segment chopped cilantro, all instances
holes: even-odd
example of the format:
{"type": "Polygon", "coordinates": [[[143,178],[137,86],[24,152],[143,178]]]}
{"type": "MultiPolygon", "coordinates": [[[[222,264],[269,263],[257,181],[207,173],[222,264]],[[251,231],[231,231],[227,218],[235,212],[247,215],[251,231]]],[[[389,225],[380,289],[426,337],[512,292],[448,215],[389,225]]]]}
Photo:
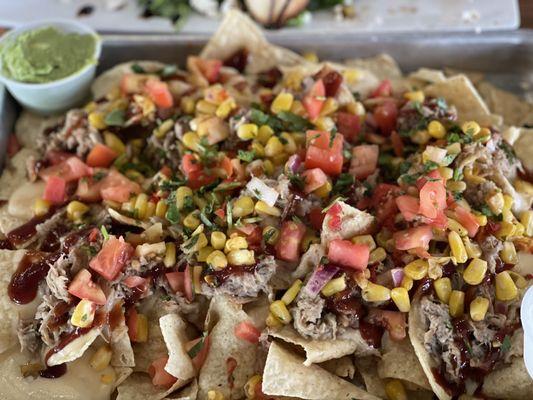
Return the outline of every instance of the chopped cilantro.
{"type": "Polygon", "coordinates": [[[189,239],[188,243],[184,244],[185,249],[189,250],[193,248],[196,244],[198,242],[199,236],[200,235],[196,234],[189,239]]]}
{"type": "Polygon", "coordinates": [[[171,191],[185,185],[186,181],[184,180],[177,179],[173,180],[165,180],[160,183],[159,188],[162,190],[167,191],[171,191]]]}
{"type": "Polygon", "coordinates": [[[198,355],[202,349],[205,344],[206,339],[208,335],[208,331],[204,331],[200,339],[188,352],[189,357],[192,359],[198,355]]]}
{"type": "Polygon", "coordinates": [[[125,111],[120,109],[115,109],[107,114],[105,117],[105,121],[106,125],[111,126],[124,126],[125,122],[125,111]]]}
{"type": "Polygon", "coordinates": [[[263,240],[268,243],[273,236],[276,232],[276,229],[267,229],[263,234],[263,240]]]}
{"type": "Polygon", "coordinates": [[[348,189],[355,183],[355,179],[354,176],[348,173],[342,173],[337,179],[333,187],[333,192],[338,193],[342,193],[348,189]]]}
{"type": "Polygon", "coordinates": [[[135,73],[141,74],[146,72],[144,68],[139,65],[138,63],[135,63],[131,65],[131,70],[135,73]]]}
{"type": "Polygon", "coordinates": [[[334,143],[337,132],[337,131],[338,130],[334,129],[330,132],[329,147],[330,148],[332,148],[334,143]]]}
{"type": "Polygon", "coordinates": [[[510,163],[512,163],[516,161],[516,155],[513,149],[507,142],[503,141],[501,141],[500,145],[499,143],[499,148],[505,153],[506,157],[510,163]]]}
{"type": "Polygon", "coordinates": [[[255,157],[255,153],[254,151],[250,151],[238,150],[238,154],[237,157],[241,160],[245,162],[252,162],[255,157]]]}
{"type": "Polygon", "coordinates": [[[161,69],[157,71],[157,74],[164,78],[166,78],[175,75],[177,70],[177,66],[175,65],[167,64],[161,69]]]}
{"type": "Polygon", "coordinates": [[[203,210],[200,214],[200,219],[207,227],[212,228],[214,227],[214,225],[208,218],[206,214],[205,214],[203,210]]]}
{"type": "Polygon", "coordinates": [[[104,240],[105,241],[109,240],[109,234],[105,226],[103,224],[100,229],[101,232],[103,236],[104,240]]]}
{"type": "Polygon", "coordinates": [[[428,172],[437,169],[439,166],[440,165],[435,162],[430,160],[424,163],[424,172],[428,172]]]}
{"type": "Polygon", "coordinates": [[[503,340],[501,347],[501,352],[505,353],[505,352],[509,351],[510,347],[511,347],[511,343],[510,336],[508,335],[506,335],[503,340]]]}
{"type": "Polygon", "coordinates": [[[93,176],[93,180],[95,181],[99,181],[103,179],[107,174],[103,171],[97,171],[93,176]]]}
{"type": "Polygon", "coordinates": [[[411,168],[412,164],[412,163],[407,161],[403,161],[400,163],[399,170],[400,175],[407,173],[407,171],[411,168]]]}
{"type": "Polygon", "coordinates": [[[284,122],[284,129],[293,132],[299,132],[307,130],[311,127],[311,123],[307,119],[300,116],[291,112],[283,111],[277,114],[277,118],[283,122],[284,122]]]}
{"type": "Polygon", "coordinates": [[[291,185],[300,190],[302,190],[303,189],[305,185],[305,181],[300,175],[294,174],[290,174],[288,175],[291,185]]]}
{"type": "Polygon", "coordinates": [[[462,180],[463,176],[463,175],[462,171],[458,168],[455,168],[453,172],[453,179],[454,181],[458,181],[462,180]]]}
{"type": "Polygon", "coordinates": [[[488,217],[493,217],[494,215],[493,213],[487,204],[483,204],[480,209],[480,212],[484,215],[488,217]]]}
{"type": "Polygon", "coordinates": [[[171,203],[170,203],[165,216],[168,221],[172,224],[176,224],[180,221],[180,216],[179,211],[175,203],[175,202],[171,203]]]}
{"type": "Polygon", "coordinates": [[[231,228],[233,224],[233,220],[232,207],[231,201],[228,201],[227,205],[226,206],[226,217],[227,223],[229,228],[231,228]]]}
{"type": "Polygon", "coordinates": [[[408,185],[410,185],[415,184],[418,178],[418,174],[403,174],[405,175],[401,175],[400,178],[402,181],[408,185]]]}
{"type": "Polygon", "coordinates": [[[328,257],[324,256],[322,256],[319,262],[320,265],[324,265],[329,263],[329,261],[328,257]]]}

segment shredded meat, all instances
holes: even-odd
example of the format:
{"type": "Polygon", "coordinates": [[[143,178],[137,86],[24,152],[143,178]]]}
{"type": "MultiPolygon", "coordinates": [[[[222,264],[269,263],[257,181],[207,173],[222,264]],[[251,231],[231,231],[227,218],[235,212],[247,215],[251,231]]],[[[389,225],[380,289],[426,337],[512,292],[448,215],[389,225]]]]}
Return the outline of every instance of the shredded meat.
{"type": "Polygon", "coordinates": [[[499,260],[499,253],[501,249],[502,251],[503,246],[502,242],[493,236],[487,236],[480,244],[482,251],[483,255],[483,259],[487,261],[488,265],[489,271],[494,274],[496,269],[497,264],[497,260],[499,260]]]}
{"type": "Polygon", "coordinates": [[[27,350],[31,353],[36,353],[39,348],[41,343],[38,331],[38,321],[34,320],[24,320],[20,319],[18,324],[17,333],[18,339],[21,347],[21,351],[27,350]]]}
{"type": "Polygon", "coordinates": [[[301,291],[296,300],[295,306],[291,308],[291,313],[293,317],[295,329],[304,337],[319,340],[335,339],[337,334],[337,324],[335,315],[331,313],[324,313],[325,301],[320,295],[313,298],[304,291],[301,291]]]}
{"type": "Polygon", "coordinates": [[[179,168],[181,161],[181,156],[177,146],[184,133],[190,130],[188,117],[180,117],[176,122],[173,129],[161,138],[159,138],[155,135],[149,136],[147,140],[146,155],[151,162],[159,167],[164,165],[168,165],[175,169],[179,168]]]}
{"type": "Polygon", "coordinates": [[[57,299],[67,302],[69,301],[69,294],[67,290],[68,277],[67,276],[67,270],[70,270],[70,262],[66,256],[61,256],[58,260],[51,265],[46,278],[46,283],[52,295],[57,299]]]}

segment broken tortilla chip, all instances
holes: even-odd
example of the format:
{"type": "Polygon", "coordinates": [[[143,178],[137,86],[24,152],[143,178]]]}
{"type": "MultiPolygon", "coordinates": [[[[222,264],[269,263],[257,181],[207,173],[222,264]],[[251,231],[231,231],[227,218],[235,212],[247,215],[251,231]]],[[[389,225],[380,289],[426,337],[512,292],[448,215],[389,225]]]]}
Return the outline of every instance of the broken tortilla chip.
{"type": "Polygon", "coordinates": [[[402,78],[402,73],[397,62],[389,55],[383,53],[373,57],[353,59],[346,60],[344,63],[346,66],[359,68],[360,69],[369,71],[378,78],[378,80],[402,78]]]}
{"type": "MultiPolygon", "coordinates": [[[[154,386],[148,374],[136,372],[129,376],[117,389],[118,394],[115,400],[160,400],[166,398],[170,395],[178,395],[174,393],[180,388],[184,384],[178,380],[171,388],[167,389],[154,386]]],[[[192,397],[181,397],[184,399],[188,398],[192,400],[196,398],[196,396],[192,397]]],[[[184,393],[189,388],[187,387],[183,389],[184,393]]],[[[171,397],[179,399],[179,394],[178,397],[171,397]]]]}
{"type": "Polygon", "coordinates": [[[371,394],[377,396],[381,398],[386,398],[386,394],[384,389],[385,385],[384,381],[378,374],[377,369],[377,365],[379,358],[374,356],[370,356],[368,357],[363,357],[355,359],[355,365],[357,370],[361,376],[365,385],[367,391],[371,394]]]}
{"type": "Polygon", "coordinates": [[[488,82],[484,81],[477,85],[477,88],[480,94],[483,98],[491,112],[502,116],[506,125],[512,125],[521,126],[528,117],[533,111],[533,105],[527,102],[510,92],[500,89],[488,82]]]}
{"type": "Polygon", "coordinates": [[[186,334],[187,324],[176,314],[167,314],[159,319],[160,327],[162,334],[168,350],[169,358],[165,368],[167,372],[185,383],[195,376],[196,372],[194,367],[185,347],[187,340],[186,334]]]}

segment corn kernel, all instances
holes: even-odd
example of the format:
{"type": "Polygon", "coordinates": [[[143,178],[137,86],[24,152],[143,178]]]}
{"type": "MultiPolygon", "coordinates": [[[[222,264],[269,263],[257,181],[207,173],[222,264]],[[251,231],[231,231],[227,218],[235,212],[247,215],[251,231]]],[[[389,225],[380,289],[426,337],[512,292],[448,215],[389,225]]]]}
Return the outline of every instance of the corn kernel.
{"type": "Polygon", "coordinates": [[[75,222],[79,222],[85,213],[86,214],[88,210],[89,212],[89,207],[81,202],[75,200],[68,203],[67,208],[67,216],[70,220],[75,222]]]}
{"type": "Polygon", "coordinates": [[[271,105],[271,112],[275,114],[277,114],[283,111],[290,111],[292,104],[294,99],[292,94],[287,92],[280,92],[273,101],[271,105]]]}
{"type": "Polygon", "coordinates": [[[261,200],[260,200],[258,201],[257,201],[254,208],[255,208],[256,213],[266,215],[275,216],[273,217],[278,217],[281,215],[281,211],[277,208],[273,206],[272,207],[268,205],[268,204],[261,200]]]}
{"type": "Polygon", "coordinates": [[[500,256],[503,262],[509,264],[516,264],[518,263],[518,259],[516,249],[513,242],[509,241],[507,241],[503,243],[503,248],[500,252],[500,256]]]}
{"type": "Polygon", "coordinates": [[[124,154],[126,150],[126,147],[123,141],[116,135],[115,134],[108,131],[105,131],[103,134],[105,144],[119,155],[124,154]]]}
{"type": "Polygon", "coordinates": [[[514,230],[513,235],[517,237],[521,237],[524,236],[525,230],[525,229],[524,225],[519,222],[517,222],[514,226],[515,229],[514,230]]]}
{"type": "Polygon", "coordinates": [[[221,269],[225,268],[228,264],[228,260],[226,256],[222,251],[218,250],[213,250],[209,255],[206,260],[207,263],[215,269],[221,269]]]}
{"type": "Polygon", "coordinates": [[[187,96],[183,96],[180,101],[180,107],[185,114],[193,114],[195,107],[195,100],[191,97],[187,96]]]}
{"type": "Polygon", "coordinates": [[[301,101],[297,100],[294,100],[290,110],[291,112],[300,116],[304,116],[306,112],[306,111],[301,101]]]}
{"type": "Polygon", "coordinates": [[[175,243],[166,243],[165,246],[166,250],[165,252],[164,263],[165,267],[169,268],[174,266],[176,262],[176,247],[175,243]]]}
{"type": "Polygon", "coordinates": [[[249,196],[243,196],[234,201],[233,206],[233,216],[237,218],[248,216],[254,212],[254,203],[253,199],[249,196]]]}
{"type": "Polygon", "coordinates": [[[456,290],[452,290],[449,300],[449,312],[452,317],[458,317],[463,315],[464,311],[464,303],[465,293],[461,291],[456,290]]]}
{"type": "Polygon", "coordinates": [[[406,100],[413,101],[421,103],[424,101],[425,97],[423,92],[419,90],[417,91],[412,91],[404,93],[404,97],[406,100]]]}
{"type": "Polygon", "coordinates": [[[468,236],[468,232],[459,222],[454,219],[450,218],[447,218],[448,224],[448,228],[453,231],[457,233],[461,236],[463,237],[468,236]]]}
{"type": "Polygon", "coordinates": [[[266,226],[263,230],[262,234],[264,239],[267,244],[271,245],[275,245],[277,242],[279,238],[280,234],[279,230],[277,228],[270,226],[266,226]]]}
{"type": "Polygon", "coordinates": [[[158,201],[155,208],[155,215],[159,218],[164,218],[166,214],[168,207],[168,206],[165,200],[162,199],[158,201]]]}
{"type": "Polygon", "coordinates": [[[215,231],[211,233],[211,245],[214,249],[218,250],[222,250],[223,249],[226,242],[226,236],[223,232],[219,231],[215,231]]]}
{"type": "Polygon", "coordinates": [[[228,117],[232,110],[234,110],[237,106],[235,100],[231,97],[222,102],[217,108],[215,114],[218,117],[224,119],[228,117]]]}
{"type": "Polygon", "coordinates": [[[274,132],[270,126],[266,125],[262,125],[258,130],[257,135],[257,139],[261,144],[266,145],[269,139],[273,136],[274,132]]]}
{"type": "Polygon", "coordinates": [[[182,138],[182,142],[184,146],[193,151],[198,152],[200,148],[199,146],[201,140],[198,134],[194,132],[190,131],[184,134],[182,138]]]}
{"type": "Polygon", "coordinates": [[[107,126],[104,115],[100,112],[91,112],[88,116],[89,125],[98,130],[102,130],[106,128],[107,126]]]}
{"type": "Polygon", "coordinates": [[[316,53],[314,52],[305,52],[302,56],[306,59],[304,60],[314,63],[318,63],[319,61],[319,59],[316,53]]]}
{"type": "Polygon", "coordinates": [[[192,203],[192,199],[193,193],[191,189],[186,186],[182,186],[177,189],[176,194],[176,205],[179,210],[182,210],[188,206],[192,203]]]}
{"type": "Polygon", "coordinates": [[[102,371],[109,366],[113,353],[111,348],[108,344],[104,344],[95,352],[91,358],[90,362],[90,366],[96,371],[102,371]]]}
{"type": "Polygon", "coordinates": [[[315,235],[312,233],[308,232],[303,238],[301,244],[300,243],[300,248],[302,252],[306,252],[310,246],[312,244],[316,243],[320,243],[320,239],[315,235]]]}
{"type": "Polygon", "coordinates": [[[473,136],[477,135],[480,132],[481,128],[477,122],[473,121],[465,121],[461,126],[462,131],[466,134],[473,136]]]}
{"type": "Polygon", "coordinates": [[[250,140],[256,137],[258,133],[258,126],[255,124],[248,123],[250,124],[244,124],[240,125],[237,129],[237,136],[242,140],[250,140]]]}
{"type": "Polygon", "coordinates": [[[440,167],[439,166],[438,170],[440,174],[445,180],[449,180],[453,178],[453,169],[452,169],[448,167],[442,167],[444,166],[440,167]]]}
{"type": "Polygon", "coordinates": [[[326,116],[327,117],[318,117],[314,122],[315,126],[320,130],[322,131],[326,131],[330,132],[335,126],[335,124],[334,120],[330,117],[326,116]]]}
{"type": "Polygon", "coordinates": [[[247,249],[248,247],[248,243],[244,237],[238,236],[236,236],[229,239],[225,242],[224,251],[227,253],[236,250],[247,249]]]}
{"type": "Polygon", "coordinates": [[[255,263],[254,251],[243,249],[241,250],[234,250],[230,251],[227,255],[227,259],[229,264],[237,266],[246,265],[251,265],[255,263]]]}
{"type": "Polygon", "coordinates": [[[404,387],[401,381],[397,379],[393,379],[385,384],[385,391],[388,400],[409,400],[407,395],[404,387]]]}
{"type": "Polygon", "coordinates": [[[330,181],[329,180],[317,189],[312,192],[317,196],[321,198],[325,198],[328,197],[331,192],[333,187],[330,181]]]}
{"type": "Polygon", "coordinates": [[[286,324],[290,323],[292,319],[291,315],[288,310],[285,303],[280,300],[278,300],[271,303],[269,308],[271,313],[279,320],[284,324],[286,324]]]}
{"type": "Polygon", "coordinates": [[[406,275],[404,275],[401,282],[401,287],[402,287],[409,291],[410,290],[412,289],[414,283],[413,279],[409,277],[406,275]]]}
{"type": "Polygon", "coordinates": [[[396,287],[391,290],[390,295],[391,298],[397,307],[399,311],[404,312],[409,312],[410,308],[410,301],[408,292],[405,288],[401,287],[396,287]]]}
{"type": "Polygon", "coordinates": [[[347,68],[342,72],[344,77],[349,85],[357,83],[361,77],[361,71],[355,68],[347,68]]]}
{"type": "Polygon", "coordinates": [[[327,116],[337,111],[338,109],[338,102],[332,97],[328,97],[324,103],[320,112],[320,116],[327,116]]]}
{"type": "Polygon", "coordinates": [[[291,304],[298,294],[303,284],[303,283],[300,279],[296,279],[288,290],[284,293],[281,299],[282,302],[286,305],[287,305],[291,304]]]}
{"type": "Polygon", "coordinates": [[[48,212],[50,208],[51,204],[49,201],[43,199],[37,198],[39,199],[36,199],[33,207],[33,211],[35,216],[42,216],[48,213],[48,212]]]}
{"type": "Polygon", "coordinates": [[[428,143],[431,138],[427,130],[417,130],[411,137],[411,139],[414,143],[419,144],[424,144],[428,143]]]}
{"type": "Polygon", "coordinates": [[[463,263],[467,261],[468,257],[464,244],[461,238],[457,232],[452,231],[448,235],[448,240],[451,250],[451,254],[455,259],[457,263],[463,263]]]}
{"type": "Polygon", "coordinates": [[[198,252],[196,256],[197,261],[202,262],[206,262],[207,258],[214,250],[211,246],[204,246],[206,247],[202,247],[198,252]]]}
{"type": "Polygon", "coordinates": [[[477,296],[470,304],[470,316],[473,321],[480,321],[484,319],[489,307],[489,300],[483,297],[477,296]]]}
{"type": "Polygon", "coordinates": [[[509,237],[514,235],[516,230],[516,226],[512,223],[507,221],[502,221],[498,230],[496,236],[501,239],[509,237]]]}
{"type": "Polygon", "coordinates": [[[518,273],[514,271],[510,270],[509,273],[509,274],[517,287],[517,288],[522,289],[526,288],[528,286],[528,282],[523,276],[518,273]]]}
{"type": "Polygon", "coordinates": [[[146,208],[146,211],[143,219],[148,219],[154,216],[156,207],[156,203],[152,201],[148,201],[146,208]]]}
{"type": "Polygon", "coordinates": [[[463,273],[463,277],[464,281],[470,285],[477,285],[481,283],[485,276],[487,269],[487,262],[478,258],[474,258],[466,268],[463,273]]]}
{"type": "Polygon", "coordinates": [[[262,381],[262,376],[260,375],[255,375],[251,377],[250,377],[244,386],[244,392],[247,400],[258,400],[258,392],[260,392],[262,381]]]}
{"type": "Polygon", "coordinates": [[[264,160],[263,162],[263,166],[265,173],[267,176],[271,176],[274,172],[274,166],[271,160],[264,160]]]}
{"type": "Polygon", "coordinates": [[[204,209],[208,204],[207,200],[203,197],[195,194],[194,196],[193,194],[193,202],[195,206],[199,208],[197,209],[204,209]]]}
{"type": "Polygon", "coordinates": [[[435,291],[440,301],[446,304],[448,304],[452,290],[452,287],[450,278],[444,277],[442,278],[436,279],[433,284],[434,286],[435,291]]]}
{"type": "Polygon", "coordinates": [[[372,302],[379,302],[386,301],[390,299],[390,289],[384,286],[377,284],[368,281],[366,288],[363,291],[362,296],[365,301],[372,302]]]}
{"type": "Polygon", "coordinates": [[[201,222],[199,218],[197,217],[195,212],[190,212],[183,220],[183,224],[186,228],[191,229],[195,229],[199,226],[201,222]]]}
{"type": "Polygon", "coordinates": [[[443,139],[446,135],[446,130],[443,124],[436,120],[434,120],[429,123],[428,128],[428,132],[430,136],[436,139],[443,139]]]}
{"type": "Polygon", "coordinates": [[[451,191],[455,193],[461,193],[465,191],[467,187],[466,183],[464,181],[460,181],[448,180],[446,183],[446,188],[451,191]]]}
{"type": "Polygon", "coordinates": [[[291,134],[287,132],[283,132],[280,136],[281,139],[284,143],[284,151],[289,154],[293,154],[297,152],[298,148],[295,140],[291,134]]]}
{"type": "Polygon", "coordinates": [[[265,150],[263,145],[258,141],[254,140],[251,145],[251,149],[254,153],[254,156],[258,158],[263,158],[265,155],[265,150]]]}
{"type": "Polygon", "coordinates": [[[496,293],[496,298],[501,301],[508,301],[512,300],[516,298],[518,294],[518,290],[516,285],[508,271],[504,271],[497,274],[495,279],[496,293]]]}
{"type": "Polygon", "coordinates": [[[155,128],[153,132],[154,136],[158,138],[162,138],[172,129],[174,125],[174,121],[172,119],[168,119],[163,122],[159,126],[155,128]]]}
{"type": "Polygon", "coordinates": [[[474,173],[470,167],[465,167],[463,170],[464,178],[466,181],[472,184],[480,184],[486,181],[486,179],[478,175],[474,174],[474,173]]]}
{"type": "Polygon", "coordinates": [[[217,109],[217,105],[209,102],[205,100],[199,100],[196,104],[195,108],[197,113],[201,114],[210,115],[215,115],[217,109]]]}
{"type": "Polygon", "coordinates": [[[134,206],[134,214],[137,218],[141,220],[145,218],[147,208],[148,198],[147,194],[144,193],[140,193],[137,197],[134,206]]]}
{"type": "Polygon", "coordinates": [[[265,323],[267,327],[276,329],[277,328],[281,328],[283,325],[281,321],[275,316],[271,313],[273,312],[269,312],[269,314],[266,319],[265,322],[265,323]]]}
{"type": "Polygon", "coordinates": [[[346,284],[346,280],[344,275],[340,276],[340,277],[332,279],[323,287],[321,291],[322,295],[328,297],[340,292],[346,289],[347,285],[346,284]]]}
{"type": "Polygon", "coordinates": [[[427,261],[422,259],[418,259],[411,262],[404,267],[404,274],[414,280],[418,280],[423,279],[427,275],[428,271],[429,265],[427,261]]]}
{"type": "Polygon", "coordinates": [[[533,195],[533,184],[519,178],[515,178],[514,185],[517,191],[525,194],[532,195],[533,195]]]}
{"type": "Polygon", "coordinates": [[[370,249],[368,250],[372,251],[376,248],[376,244],[373,237],[370,235],[359,235],[351,238],[351,242],[355,244],[363,244],[365,245],[370,249]]]}
{"type": "Polygon", "coordinates": [[[524,234],[529,237],[533,236],[533,211],[529,210],[525,211],[523,211],[520,215],[520,221],[521,223],[524,227],[524,234]]]}
{"type": "Polygon", "coordinates": [[[502,213],[504,205],[504,198],[502,193],[500,192],[496,192],[488,198],[486,200],[487,204],[492,212],[496,215],[498,215],[502,213]]]}
{"type": "Polygon", "coordinates": [[[476,243],[471,241],[469,237],[465,236],[467,237],[463,237],[463,240],[468,257],[469,258],[477,258],[481,257],[482,253],[480,246],[476,243]]]}
{"type": "Polygon", "coordinates": [[[86,299],[82,299],[76,306],[71,317],[70,323],[74,326],[84,328],[92,325],[94,319],[96,308],[96,304],[91,301],[86,299]]]}
{"type": "Polygon", "coordinates": [[[478,133],[474,135],[474,140],[478,141],[482,143],[486,143],[491,139],[492,135],[490,129],[484,127],[483,129],[482,127],[478,133]]]}
{"type": "Polygon", "coordinates": [[[277,155],[282,154],[284,151],[284,147],[279,138],[275,136],[271,136],[268,140],[265,146],[265,155],[268,157],[273,157],[277,155]]]}
{"type": "Polygon", "coordinates": [[[369,259],[369,264],[372,264],[384,261],[385,260],[387,255],[385,249],[381,247],[379,247],[370,252],[369,259]]]}
{"type": "Polygon", "coordinates": [[[487,216],[483,214],[474,214],[474,216],[476,220],[480,226],[486,226],[488,221],[487,216]]]}
{"type": "Polygon", "coordinates": [[[209,390],[207,393],[207,400],[225,400],[225,399],[224,395],[220,392],[215,390],[209,390]]]}

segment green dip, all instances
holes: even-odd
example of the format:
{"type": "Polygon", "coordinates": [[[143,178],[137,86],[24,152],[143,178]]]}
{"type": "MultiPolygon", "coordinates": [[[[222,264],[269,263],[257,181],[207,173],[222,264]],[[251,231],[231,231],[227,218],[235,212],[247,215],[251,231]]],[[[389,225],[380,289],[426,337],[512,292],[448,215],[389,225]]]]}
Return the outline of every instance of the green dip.
{"type": "Polygon", "coordinates": [[[8,42],[0,48],[0,54],[2,65],[2,73],[7,77],[17,81],[31,83],[46,83],[64,78],[77,72],[87,65],[94,62],[94,55],[96,44],[96,39],[93,35],[62,32],[54,27],[47,27],[25,32],[8,42]]]}

